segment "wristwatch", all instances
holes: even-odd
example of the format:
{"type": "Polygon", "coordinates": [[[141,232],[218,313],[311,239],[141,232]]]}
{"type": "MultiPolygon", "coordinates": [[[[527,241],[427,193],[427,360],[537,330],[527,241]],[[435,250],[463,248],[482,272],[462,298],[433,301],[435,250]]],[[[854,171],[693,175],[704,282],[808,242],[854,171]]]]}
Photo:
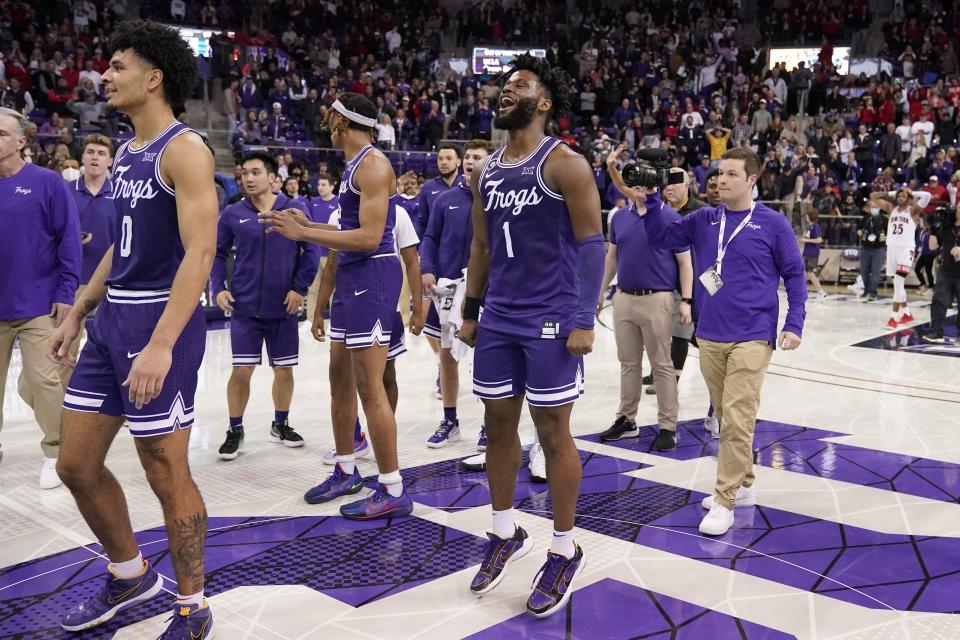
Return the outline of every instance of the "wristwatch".
{"type": "Polygon", "coordinates": [[[693,299],[691,298],[681,298],[681,302],[684,302],[688,304],[692,305],[693,299]]]}

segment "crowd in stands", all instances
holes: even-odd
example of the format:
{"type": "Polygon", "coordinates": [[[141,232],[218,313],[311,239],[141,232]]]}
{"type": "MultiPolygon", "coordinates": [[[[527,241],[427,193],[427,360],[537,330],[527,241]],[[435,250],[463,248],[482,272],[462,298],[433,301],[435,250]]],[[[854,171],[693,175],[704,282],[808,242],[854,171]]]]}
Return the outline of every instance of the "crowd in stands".
{"type": "MultiPolygon", "coordinates": [[[[870,17],[865,0],[761,3],[749,32],[741,22],[739,3],[730,0],[683,2],[672,0],[573,3],[487,0],[466,3],[451,16],[439,3],[373,0],[352,3],[312,0],[268,0],[264,7],[262,29],[244,24],[249,7],[238,1],[154,1],[140,3],[143,17],[235,30],[230,59],[222,71],[223,107],[235,152],[254,145],[289,150],[311,175],[321,172],[321,159],[336,174],[336,158],[316,151],[331,146],[320,124],[340,92],[367,94],[379,106],[377,143],[386,150],[435,152],[445,140],[491,139],[498,91],[495,81],[474,74],[468,61],[473,44],[497,43],[543,47],[550,62],[569,73],[573,111],[556,122],[556,134],[593,162],[606,208],[615,205],[616,193],[607,188],[603,160],[621,140],[631,149],[660,146],[691,174],[691,191],[704,194],[704,176],[729,146],[752,146],[764,160],[759,198],[776,203],[801,226],[809,209],[829,219],[827,239],[834,243],[855,243],[856,222],[869,191],[907,184],[936,193],[928,210],[956,201],[957,139],[960,97],[956,50],[960,41],[960,9],[943,0],[897,6],[882,26],[877,58],[890,63],[892,72],[839,75],[833,63],[836,43],[866,47],[870,17]],[[813,65],[767,67],[770,46],[791,43],[821,48],[813,65]],[[459,74],[450,61],[468,57],[467,70],[459,74]]],[[[0,30],[0,103],[31,115],[28,151],[33,161],[58,168],[80,154],[76,140],[92,130],[123,136],[124,124],[106,112],[98,75],[107,67],[101,44],[115,21],[128,16],[125,1],[79,0],[72,2],[0,2],[4,28],[0,30]]],[[[427,159],[397,169],[429,174],[433,164],[427,159]]]]}

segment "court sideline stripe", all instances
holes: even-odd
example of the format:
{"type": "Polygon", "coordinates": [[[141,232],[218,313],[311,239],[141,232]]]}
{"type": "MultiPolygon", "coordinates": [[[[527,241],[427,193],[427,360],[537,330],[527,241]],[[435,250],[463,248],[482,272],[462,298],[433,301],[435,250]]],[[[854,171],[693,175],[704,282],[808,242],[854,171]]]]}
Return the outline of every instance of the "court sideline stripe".
{"type": "MultiPolygon", "coordinates": [[[[811,378],[786,374],[768,370],[766,374],[776,376],[835,387],[842,387],[862,391],[881,392],[886,394],[912,398],[943,402],[955,404],[960,404],[960,399],[949,399],[892,391],[884,391],[877,389],[868,389],[850,384],[844,384],[819,380],[811,378]]],[[[911,387],[894,383],[888,383],[866,380],[868,382],[874,382],[877,384],[886,384],[894,386],[905,386],[908,388],[920,388],[918,387],[911,387]]],[[[699,359],[698,355],[690,354],[689,358],[699,359]]],[[[830,373],[822,373],[818,375],[830,376],[835,375],[830,373]]],[[[941,393],[939,390],[934,391],[941,393]]],[[[944,391],[942,393],[949,393],[944,391]]]]}

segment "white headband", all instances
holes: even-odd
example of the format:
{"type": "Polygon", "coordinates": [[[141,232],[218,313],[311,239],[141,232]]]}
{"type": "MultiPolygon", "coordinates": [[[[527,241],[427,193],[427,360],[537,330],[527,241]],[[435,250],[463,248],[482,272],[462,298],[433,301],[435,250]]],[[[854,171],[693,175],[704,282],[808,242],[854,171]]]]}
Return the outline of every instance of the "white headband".
{"type": "Polygon", "coordinates": [[[337,100],[332,104],[332,108],[349,120],[368,127],[375,127],[377,123],[376,119],[362,115],[349,109],[338,100],[337,100]]]}

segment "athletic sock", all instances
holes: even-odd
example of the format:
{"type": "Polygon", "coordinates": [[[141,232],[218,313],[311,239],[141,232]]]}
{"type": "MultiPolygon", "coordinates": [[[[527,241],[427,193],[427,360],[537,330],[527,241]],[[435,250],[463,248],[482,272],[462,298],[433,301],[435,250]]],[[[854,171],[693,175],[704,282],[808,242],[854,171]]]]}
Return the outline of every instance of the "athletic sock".
{"type": "Polygon", "coordinates": [[[360,441],[362,437],[362,431],[361,424],[358,417],[355,422],[354,441],[360,441]]]}
{"type": "Polygon", "coordinates": [[[500,511],[492,510],[493,529],[493,533],[503,539],[512,538],[516,532],[516,526],[514,520],[514,510],[511,508],[506,510],[500,511]]]}
{"type": "Polygon", "coordinates": [[[127,580],[135,578],[143,574],[146,568],[146,564],[141,554],[138,549],[137,556],[130,560],[122,562],[108,564],[109,568],[116,577],[122,579],[127,580]]]}
{"type": "Polygon", "coordinates": [[[399,497],[403,492],[403,481],[399,469],[393,472],[379,475],[379,483],[385,486],[389,494],[393,497],[399,497]]]}
{"type": "Polygon", "coordinates": [[[289,410],[283,411],[275,410],[275,422],[279,425],[284,424],[288,421],[289,410]]]}
{"type": "Polygon", "coordinates": [[[176,599],[176,605],[192,605],[203,606],[204,602],[204,595],[203,590],[199,592],[191,595],[182,595],[177,592],[176,599]]]}
{"type": "Polygon", "coordinates": [[[457,407],[444,407],[444,417],[448,422],[458,423],[457,411],[457,407]]]}
{"type": "Polygon", "coordinates": [[[243,420],[243,416],[235,417],[230,416],[229,419],[229,425],[232,430],[237,431],[243,431],[243,426],[242,422],[243,420]]]}
{"type": "Polygon", "coordinates": [[[552,543],[550,548],[550,552],[561,555],[569,559],[575,555],[574,537],[573,530],[563,532],[553,531],[552,543]]]}
{"type": "Polygon", "coordinates": [[[336,460],[342,471],[348,476],[353,474],[355,467],[355,456],[352,454],[348,455],[337,455],[336,460]]]}

